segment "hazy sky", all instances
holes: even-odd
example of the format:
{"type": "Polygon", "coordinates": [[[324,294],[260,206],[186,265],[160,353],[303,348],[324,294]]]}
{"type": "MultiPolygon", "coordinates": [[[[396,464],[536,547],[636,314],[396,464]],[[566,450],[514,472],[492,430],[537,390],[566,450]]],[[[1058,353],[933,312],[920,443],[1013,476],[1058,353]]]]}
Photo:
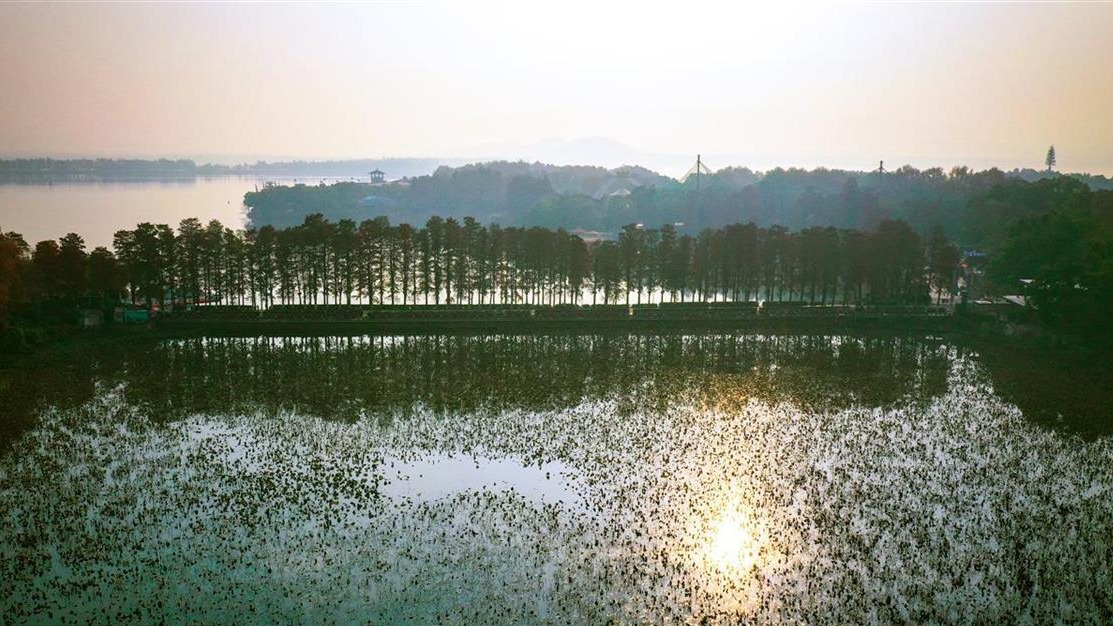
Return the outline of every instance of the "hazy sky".
{"type": "Polygon", "coordinates": [[[218,4],[0,4],[0,152],[7,156],[181,156],[209,159],[411,156],[528,156],[540,144],[603,136],[648,156],[708,154],[713,166],[825,165],[872,169],[881,158],[889,165],[1040,166],[1048,144],[1056,144],[1061,170],[1113,172],[1113,4],[834,4],[793,6],[595,1],[587,3],[410,2],[318,5],[218,4]]]}

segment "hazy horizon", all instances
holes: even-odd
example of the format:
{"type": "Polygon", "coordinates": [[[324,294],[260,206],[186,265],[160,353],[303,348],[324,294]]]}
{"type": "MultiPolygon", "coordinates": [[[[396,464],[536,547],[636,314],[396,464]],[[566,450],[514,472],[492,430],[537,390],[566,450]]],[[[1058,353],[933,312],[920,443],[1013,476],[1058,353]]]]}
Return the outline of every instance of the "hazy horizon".
{"type": "Polygon", "coordinates": [[[672,4],[402,3],[361,5],[0,4],[0,51],[11,60],[0,73],[6,96],[0,104],[0,150],[5,156],[183,158],[220,162],[370,158],[518,159],[614,166],[626,161],[678,176],[700,152],[711,166],[873,168],[883,159],[887,166],[1039,168],[1048,145],[1055,144],[1061,171],[1113,174],[1113,122],[1106,113],[1113,105],[1113,87],[1105,66],[1113,54],[1113,5],[899,5],[882,4],[762,6],[703,5],[687,12],[672,4]]]}
{"type": "MultiPolygon", "coordinates": [[[[536,162],[557,166],[597,166],[611,169],[627,166],[638,166],[678,179],[692,166],[698,156],[713,171],[734,167],[747,168],[757,173],[764,173],[777,168],[815,170],[874,171],[883,161],[885,169],[890,171],[908,165],[921,170],[938,167],[945,171],[964,166],[980,171],[996,168],[1006,172],[1026,169],[1043,170],[1046,147],[1039,151],[1040,158],[1032,158],[1031,162],[1007,166],[991,159],[957,162],[945,160],[882,158],[869,162],[839,164],[819,161],[765,161],[721,154],[663,154],[640,150],[605,137],[592,137],[561,141],[544,141],[526,145],[507,144],[500,151],[464,156],[422,155],[364,155],[345,157],[290,155],[127,154],[8,154],[0,152],[0,159],[28,159],[45,158],[59,160],[81,159],[192,160],[198,165],[210,164],[227,166],[302,162],[315,163],[369,161],[423,161],[452,166],[503,161],[508,162],[536,162]]],[[[1089,174],[1113,176],[1113,171],[1070,170],[1056,165],[1056,171],[1066,174],[1089,174]]],[[[1062,149],[1056,146],[1057,154],[1062,149]]]]}

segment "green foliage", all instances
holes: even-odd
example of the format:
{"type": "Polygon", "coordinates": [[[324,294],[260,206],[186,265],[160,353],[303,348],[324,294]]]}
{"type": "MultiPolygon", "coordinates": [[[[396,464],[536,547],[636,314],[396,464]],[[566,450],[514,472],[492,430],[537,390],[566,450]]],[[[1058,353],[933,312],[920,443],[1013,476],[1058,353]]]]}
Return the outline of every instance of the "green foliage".
{"type": "Polygon", "coordinates": [[[990,278],[1004,290],[1017,286],[1021,278],[1033,281],[1027,288],[1028,294],[1039,309],[1042,319],[1054,328],[1109,338],[1107,330],[1113,319],[1113,228],[1109,228],[1112,219],[1113,192],[1097,192],[1085,195],[1086,203],[1074,198],[1069,201],[1060,201],[1057,208],[1049,212],[1021,218],[1010,223],[998,236],[990,266],[990,278]]]}
{"type": "Polygon", "coordinates": [[[616,235],[624,225],[682,223],[685,233],[750,221],[761,227],[779,226],[798,231],[815,226],[872,231],[882,220],[905,220],[919,233],[941,226],[948,237],[968,247],[981,247],[1003,220],[1048,211],[1057,206],[1085,201],[1090,189],[1113,185],[1107,178],[1084,175],[1063,176],[1053,172],[1028,170],[1006,173],[996,169],[977,172],[962,167],[946,172],[939,168],[920,170],[907,166],[886,173],[820,169],[777,168],[761,174],[744,168],[727,168],[706,176],[700,190],[640,168],[627,167],[610,170],[594,167],[495,162],[453,168],[441,167],[434,174],[385,185],[346,183],[314,186],[270,187],[245,196],[252,225],[298,226],[305,215],[319,212],[330,220],[349,219],[357,221],[381,215],[400,223],[421,224],[433,216],[460,218],[473,215],[481,222],[496,221],[510,226],[580,229],[616,235]]]}

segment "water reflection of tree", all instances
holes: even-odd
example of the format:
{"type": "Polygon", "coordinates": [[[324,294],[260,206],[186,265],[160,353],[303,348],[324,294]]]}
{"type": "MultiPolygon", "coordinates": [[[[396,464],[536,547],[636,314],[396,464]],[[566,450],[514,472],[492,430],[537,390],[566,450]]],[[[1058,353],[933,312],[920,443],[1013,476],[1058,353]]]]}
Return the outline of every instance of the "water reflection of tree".
{"type": "Polygon", "coordinates": [[[1027,349],[1013,345],[1003,346],[984,341],[977,344],[978,361],[983,363],[996,392],[1004,399],[1019,406],[1028,418],[1043,424],[1090,438],[1113,433],[1113,405],[1110,401],[1109,389],[1113,387],[1113,364],[1097,359],[1082,351],[1051,351],[1037,348],[1027,349]]]}
{"type": "Polygon", "coordinates": [[[355,419],[363,413],[384,416],[404,415],[420,406],[439,412],[515,409],[548,409],[574,405],[585,399],[615,398],[623,411],[687,400],[726,406],[752,398],[770,402],[789,401],[817,408],[845,406],[852,403],[887,404],[906,398],[925,398],[945,390],[948,355],[938,344],[906,338],[842,338],[791,336],[579,336],[443,336],[191,339],[168,342],[103,360],[97,374],[101,379],[123,381],[128,397],[171,419],[193,412],[294,410],[337,419],[355,419]]]}

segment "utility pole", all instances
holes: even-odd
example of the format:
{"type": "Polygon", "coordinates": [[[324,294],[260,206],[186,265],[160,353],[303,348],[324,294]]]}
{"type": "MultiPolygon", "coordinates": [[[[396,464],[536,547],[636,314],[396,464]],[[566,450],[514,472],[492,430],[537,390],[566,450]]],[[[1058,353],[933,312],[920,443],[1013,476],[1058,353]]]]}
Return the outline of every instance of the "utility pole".
{"type": "Polygon", "coordinates": [[[701,162],[701,155],[697,153],[696,176],[696,191],[698,195],[700,188],[701,162]]]}

